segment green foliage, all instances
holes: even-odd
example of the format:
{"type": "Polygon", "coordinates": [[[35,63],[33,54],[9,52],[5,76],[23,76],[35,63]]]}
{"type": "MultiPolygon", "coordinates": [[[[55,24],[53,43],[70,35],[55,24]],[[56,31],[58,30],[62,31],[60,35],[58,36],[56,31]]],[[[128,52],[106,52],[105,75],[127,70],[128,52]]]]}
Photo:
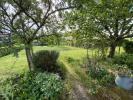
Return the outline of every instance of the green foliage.
{"type": "Polygon", "coordinates": [[[88,66],[88,85],[89,91],[92,95],[93,94],[97,93],[100,88],[108,86],[112,86],[114,83],[114,75],[112,75],[112,74],[108,72],[108,70],[97,63],[98,64],[92,63],[88,66]]]}
{"type": "MultiPolygon", "coordinates": [[[[81,34],[81,40],[85,42],[82,43],[88,42],[85,44],[91,44],[89,43],[95,44],[95,43],[94,39],[102,41],[97,43],[99,43],[98,46],[102,49],[102,53],[104,53],[104,48],[107,46],[105,45],[110,46],[111,49],[110,50],[109,57],[113,57],[115,53],[115,50],[112,49],[117,47],[116,46],[125,38],[131,38],[133,37],[132,32],[132,27],[133,27],[132,23],[132,19],[133,11],[131,10],[132,8],[132,4],[133,4],[131,0],[84,0],[80,2],[81,1],[77,0],[73,0],[75,1],[79,1],[77,4],[80,3],[81,7],[77,8],[79,9],[74,10],[69,14],[68,15],[68,24],[75,32],[75,29],[77,29],[76,32],[77,33],[81,34]],[[78,25],[78,29],[77,27],[78,25]],[[102,42],[103,40],[103,44],[102,42]],[[112,48],[111,46],[112,44],[112,48]]],[[[105,54],[102,55],[105,56],[105,54]]]]}
{"type": "Polygon", "coordinates": [[[104,75],[104,77],[100,80],[99,81],[102,86],[110,86],[114,85],[115,76],[113,74],[107,73],[109,74],[104,75]]]}
{"type": "Polygon", "coordinates": [[[67,57],[66,59],[68,63],[72,64],[73,65],[79,65],[80,64],[80,60],[79,59],[75,59],[71,57],[67,57]]]}
{"type": "Polygon", "coordinates": [[[59,56],[59,53],[56,51],[42,50],[43,51],[38,51],[38,52],[34,54],[33,58],[33,62],[35,66],[36,69],[41,69],[39,70],[51,72],[53,71],[54,72],[57,68],[56,69],[57,64],[57,60],[59,56]]]}
{"type": "Polygon", "coordinates": [[[121,65],[127,65],[129,68],[133,69],[132,66],[133,68],[133,54],[127,54],[123,53],[125,54],[118,55],[114,57],[113,62],[113,63],[121,65]]]}
{"type": "Polygon", "coordinates": [[[103,67],[97,66],[91,66],[93,67],[89,67],[89,69],[88,73],[89,77],[90,77],[95,80],[98,80],[101,85],[108,85],[112,83],[112,81],[115,81],[111,79],[113,79],[113,76],[107,71],[108,70],[103,67]]]}
{"type": "Polygon", "coordinates": [[[0,91],[0,99],[5,98],[5,99],[20,100],[56,100],[60,94],[63,90],[63,84],[59,76],[54,74],[42,73],[25,73],[27,74],[22,74],[16,77],[13,77],[9,79],[4,82],[2,82],[0,88],[1,86],[0,91]]]}
{"type": "Polygon", "coordinates": [[[126,53],[131,54],[133,54],[133,41],[128,41],[128,40],[124,42],[124,46],[123,46],[126,53]]]}
{"type": "Polygon", "coordinates": [[[64,79],[65,78],[65,74],[66,70],[67,69],[63,68],[64,66],[61,62],[57,62],[57,60],[59,56],[59,52],[52,50],[54,51],[47,50],[44,50],[36,52],[33,56],[33,62],[35,66],[35,70],[41,71],[42,72],[46,71],[47,72],[58,73],[61,77],[62,78],[64,79]]]}
{"type": "Polygon", "coordinates": [[[94,94],[98,93],[98,88],[99,90],[101,86],[99,84],[97,80],[92,81],[94,80],[90,77],[88,77],[88,90],[90,94],[94,94]]]}
{"type": "MultiPolygon", "coordinates": [[[[0,2],[1,4],[0,8],[1,13],[1,17],[0,23],[1,21],[2,25],[0,25],[0,29],[1,31],[6,30],[11,31],[13,30],[15,37],[17,41],[21,41],[21,43],[26,44],[33,42],[33,40],[40,39],[40,37],[46,37],[51,35],[52,37],[51,33],[56,33],[57,31],[60,27],[61,26],[56,17],[50,17],[51,15],[55,15],[55,12],[59,12],[60,13],[61,11],[66,9],[66,7],[65,2],[67,1],[61,2],[63,1],[57,1],[56,3],[52,0],[53,1],[45,0],[40,0],[42,1],[34,0],[30,0],[22,2],[20,1],[16,1],[6,0],[8,1],[3,0],[0,2]],[[9,8],[10,9],[12,9],[12,12],[8,13],[5,12],[8,12],[7,6],[10,5],[9,8]],[[43,34],[36,35],[40,29],[42,33],[43,34]],[[17,18],[16,16],[14,17],[12,16],[16,15],[16,12],[20,12],[18,13],[17,14],[17,18]],[[47,27],[47,29],[43,30],[46,25],[47,27]],[[21,13],[25,13],[24,14],[22,17],[21,13]],[[40,7],[40,5],[43,5],[43,7],[40,7]],[[43,35],[46,33],[48,33],[47,35],[43,35]],[[6,22],[2,21],[5,20],[6,20],[6,22]],[[53,10],[52,8],[54,8],[54,12],[53,10]],[[7,29],[3,28],[6,27],[7,29]],[[12,22],[10,21],[11,19],[12,21],[12,22]],[[48,7],[51,6],[50,8],[48,7]],[[23,7],[23,11],[22,9],[23,7]],[[51,5],[52,4],[54,5],[51,5]],[[48,14],[49,13],[51,14],[48,14]],[[30,24],[31,23],[33,24],[30,24]],[[28,28],[25,28],[26,27],[28,28]]],[[[69,10],[69,7],[68,8],[69,10]]]]}
{"type": "Polygon", "coordinates": [[[91,66],[93,67],[89,67],[89,73],[88,73],[91,78],[95,79],[100,80],[109,73],[108,72],[108,71],[104,68],[97,66],[91,66]]]}
{"type": "Polygon", "coordinates": [[[61,34],[58,34],[56,33],[48,37],[44,37],[38,40],[41,46],[42,45],[60,45],[61,41],[62,41],[62,37],[61,34]]]}
{"type": "Polygon", "coordinates": [[[23,46],[16,46],[12,47],[4,47],[0,48],[0,57],[2,57],[12,53],[14,53],[14,56],[16,56],[18,52],[24,48],[23,46]]]}
{"type": "MultiPolygon", "coordinates": [[[[8,30],[8,32],[13,33],[13,35],[17,35],[13,38],[18,37],[19,37],[18,40],[16,38],[16,42],[20,42],[26,46],[29,45],[32,47],[32,43],[33,41],[45,36],[46,37],[53,35],[55,33],[59,32],[60,29],[60,32],[62,28],[60,24],[61,24],[62,21],[61,20],[57,20],[58,14],[54,14],[57,12],[60,12],[67,9],[72,8],[67,6],[66,5],[66,1],[62,2],[63,1],[57,1],[56,3],[52,0],[40,0],[42,1],[34,0],[30,0],[21,2],[21,1],[2,0],[0,3],[0,13],[1,11],[0,23],[2,23],[2,28],[1,26],[0,31],[3,31],[4,29],[4,32],[8,30]],[[12,11],[9,13],[8,9],[12,9],[12,11]],[[43,7],[40,7],[40,5],[43,5],[43,7]],[[2,20],[6,20],[6,22],[4,21],[2,20]],[[23,17],[22,15],[23,12],[23,17]],[[40,32],[39,34],[37,33],[40,32]],[[6,30],[5,28],[6,26],[6,30]],[[52,17],[53,16],[55,17],[52,17]]],[[[31,60],[27,60],[28,62],[28,66],[30,70],[33,69],[32,58],[31,60]]],[[[31,53],[30,51],[29,53],[27,49],[27,54],[26,57],[29,58],[30,58],[31,53]]],[[[32,50],[32,48],[29,48],[31,52],[32,50]]],[[[60,39],[58,39],[58,42],[60,42],[60,39]]]]}

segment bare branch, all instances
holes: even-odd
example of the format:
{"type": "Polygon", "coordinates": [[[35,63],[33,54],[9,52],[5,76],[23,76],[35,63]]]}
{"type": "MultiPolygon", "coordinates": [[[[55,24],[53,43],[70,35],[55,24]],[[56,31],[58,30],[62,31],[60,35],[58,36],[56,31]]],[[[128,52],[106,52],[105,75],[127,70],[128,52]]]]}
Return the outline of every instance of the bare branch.
{"type": "Polygon", "coordinates": [[[13,22],[17,16],[21,14],[23,12],[20,10],[17,12],[16,13],[11,20],[11,23],[13,23],[13,22]]]}

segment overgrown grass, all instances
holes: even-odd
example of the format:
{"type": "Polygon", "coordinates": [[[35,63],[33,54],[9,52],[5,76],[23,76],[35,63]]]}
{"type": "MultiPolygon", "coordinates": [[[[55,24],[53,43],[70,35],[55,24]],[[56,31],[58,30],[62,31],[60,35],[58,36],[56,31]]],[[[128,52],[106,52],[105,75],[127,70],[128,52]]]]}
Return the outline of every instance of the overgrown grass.
{"type": "MultiPolygon", "coordinates": [[[[85,49],[73,47],[65,46],[48,46],[50,47],[44,46],[37,46],[35,47],[34,48],[34,52],[36,52],[40,50],[55,50],[61,53],[60,54],[58,61],[62,63],[63,63],[63,68],[64,66],[67,71],[67,78],[68,84],[69,84],[73,83],[73,80],[77,80],[81,82],[84,85],[88,84],[88,77],[85,72],[85,69],[81,67],[84,56],[85,58],[87,53],[85,49]]],[[[28,67],[26,59],[25,52],[26,51],[22,50],[19,53],[19,58],[13,57],[13,55],[10,55],[3,57],[0,58],[0,79],[3,78],[9,77],[15,74],[20,73],[24,71],[28,71],[28,67]]],[[[104,61],[102,62],[106,69],[108,69],[112,68],[112,65],[110,65],[105,61],[104,63],[104,61]]],[[[117,49],[117,54],[120,54],[125,51],[123,49],[122,47],[120,53],[119,52],[117,47],[117,49]]],[[[93,50],[89,50],[89,52],[88,52],[91,57],[93,50]]],[[[111,93],[118,94],[111,90],[111,93]]],[[[101,94],[97,94],[101,97],[102,93],[101,94]]],[[[108,90],[109,90],[109,88],[105,89],[108,90]]],[[[130,99],[126,99],[124,100],[128,100],[130,99]]],[[[120,89],[118,92],[121,91],[120,89]]],[[[67,86],[68,88],[70,87],[68,86],[67,86]]],[[[102,98],[101,100],[103,100],[102,98]]]]}
{"type": "MultiPolygon", "coordinates": [[[[0,78],[3,78],[12,76],[13,74],[20,73],[24,71],[27,71],[28,69],[27,61],[26,60],[25,52],[26,51],[22,50],[19,52],[19,56],[18,58],[14,57],[13,57],[12,53],[11,55],[4,56],[6,57],[1,57],[0,60],[0,78]]],[[[63,62],[68,69],[69,72],[70,70],[70,73],[74,73],[71,67],[67,64],[65,59],[68,57],[72,57],[74,59],[82,59],[82,56],[83,58],[86,54],[86,50],[84,49],[72,47],[64,46],[52,46],[48,47],[44,46],[37,46],[35,47],[34,48],[34,52],[41,50],[55,50],[60,52],[60,54],[59,61],[63,62]]]]}
{"type": "Polygon", "coordinates": [[[0,78],[8,77],[14,75],[12,74],[21,73],[23,71],[29,70],[28,69],[26,59],[25,53],[23,49],[22,51],[19,52],[19,58],[13,57],[13,55],[8,55],[0,58],[0,78]]]}
{"type": "MultiPolygon", "coordinates": [[[[60,64],[64,64],[60,66],[64,68],[65,68],[66,79],[65,82],[66,83],[65,85],[66,93],[70,93],[69,90],[70,92],[74,84],[74,81],[77,80],[83,83],[85,83],[85,80],[87,80],[87,76],[84,72],[84,71],[80,66],[81,61],[82,63],[82,58],[86,56],[86,50],[84,49],[72,47],[64,46],[66,47],[62,46],[58,47],[56,46],[52,47],[48,47],[44,46],[43,47],[39,46],[35,46],[37,47],[34,47],[34,52],[36,52],[40,50],[55,50],[61,53],[60,54],[60,55],[58,60],[60,64]],[[71,62],[68,62],[68,58],[73,59],[71,62]]],[[[28,71],[27,61],[26,60],[25,51],[23,50],[19,52],[19,58],[16,58],[12,56],[14,55],[10,55],[0,58],[0,62],[3,62],[0,65],[0,70],[1,70],[0,74],[0,78],[4,79],[5,78],[9,77],[15,74],[20,73],[24,71],[28,71]]],[[[91,54],[91,51],[90,52],[91,54]]]]}
{"type": "MultiPolygon", "coordinates": [[[[72,77],[76,79],[82,80],[84,81],[85,76],[83,68],[82,70],[80,64],[81,63],[83,58],[85,57],[87,52],[86,51],[85,49],[73,47],[65,46],[35,46],[34,48],[34,52],[36,52],[40,50],[55,50],[61,53],[60,54],[60,55],[58,60],[64,64],[70,76],[74,76],[72,77]],[[72,63],[67,62],[68,58],[75,60],[70,62],[72,63]]],[[[12,56],[14,55],[8,55],[4,57],[1,57],[0,60],[0,78],[3,78],[12,76],[14,74],[24,72],[22,71],[27,71],[28,69],[27,61],[26,60],[25,52],[26,51],[22,50],[19,52],[19,56],[18,58],[14,57],[12,56]]],[[[92,55],[92,51],[94,54],[94,50],[89,50],[89,55],[92,55]]],[[[123,48],[121,48],[121,52],[123,52],[123,48]]],[[[118,52],[118,47],[117,50],[118,52]]]]}

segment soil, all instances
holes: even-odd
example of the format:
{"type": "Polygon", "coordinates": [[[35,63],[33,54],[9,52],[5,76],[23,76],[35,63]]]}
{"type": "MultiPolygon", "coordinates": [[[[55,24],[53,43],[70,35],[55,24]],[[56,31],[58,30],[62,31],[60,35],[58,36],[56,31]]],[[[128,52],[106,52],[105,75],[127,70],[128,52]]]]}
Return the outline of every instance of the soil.
{"type": "Polygon", "coordinates": [[[77,81],[76,82],[75,80],[74,85],[72,93],[72,96],[73,100],[93,100],[89,97],[88,93],[87,88],[82,85],[77,81]]]}

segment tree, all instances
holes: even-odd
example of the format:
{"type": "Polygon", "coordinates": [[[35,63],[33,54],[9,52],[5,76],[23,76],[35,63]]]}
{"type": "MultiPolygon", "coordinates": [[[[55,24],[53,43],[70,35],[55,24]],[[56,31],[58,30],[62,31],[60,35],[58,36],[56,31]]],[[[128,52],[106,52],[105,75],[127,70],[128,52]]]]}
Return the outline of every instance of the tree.
{"type": "Polygon", "coordinates": [[[96,2],[95,0],[91,0],[91,1],[84,3],[82,3],[82,7],[76,11],[72,12],[74,16],[77,16],[72,20],[77,20],[76,25],[78,25],[80,31],[83,31],[89,34],[91,30],[91,32],[96,33],[94,37],[103,38],[101,39],[105,38],[108,42],[109,47],[110,45],[110,49],[108,57],[114,57],[116,47],[120,41],[124,40],[125,38],[129,38],[133,37],[133,1],[131,0],[99,0],[96,2]],[[88,30],[87,28],[88,26],[88,30]]]}
{"type": "Polygon", "coordinates": [[[43,37],[38,40],[37,41],[42,45],[58,45],[58,47],[61,43],[62,39],[62,35],[58,33],[54,33],[54,34],[48,37],[43,37]]]}
{"type": "Polygon", "coordinates": [[[13,35],[16,34],[19,39],[25,46],[25,50],[28,63],[30,71],[33,71],[34,69],[34,65],[32,61],[32,44],[33,40],[46,36],[53,34],[54,29],[58,22],[59,17],[58,16],[60,12],[60,11],[68,9],[73,8],[72,6],[67,6],[62,0],[60,1],[55,2],[55,0],[5,0],[7,1],[4,0],[0,1],[0,14],[1,16],[0,21],[1,25],[2,23],[1,32],[6,32],[13,35]],[[54,28],[50,31],[47,31],[51,29],[52,28],[54,28]],[[50,27],[53,26],[55,27],[50,27]]]}

